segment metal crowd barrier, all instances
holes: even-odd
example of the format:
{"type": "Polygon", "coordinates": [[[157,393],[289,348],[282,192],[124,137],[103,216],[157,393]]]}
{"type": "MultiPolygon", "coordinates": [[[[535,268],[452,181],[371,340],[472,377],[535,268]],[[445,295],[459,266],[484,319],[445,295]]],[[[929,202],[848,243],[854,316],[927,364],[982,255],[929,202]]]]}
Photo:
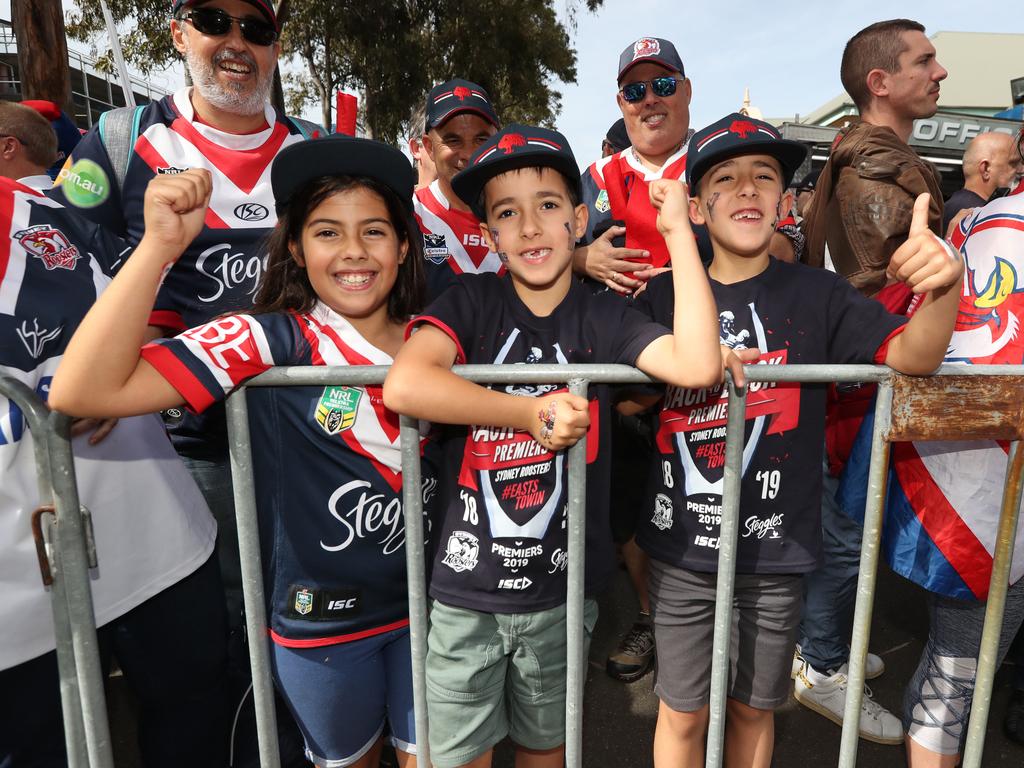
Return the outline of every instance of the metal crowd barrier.
{"type": "Polygon", "coordinates": [[[21,411],[32,434],[40,502],[52,498],[52,504],[44,504],[35,510],[32,520],[43,583],[50,591],[55,634],[65,738],[69,768],[114,768],[88,570],[96,561],[88,512],[79,502],[70,437],[70,417],[49,410],[36,393],[22,382],[6,376],[0,376],[0,395],[9,398],[21,411]]]}
{"type": "MultiPolygon", "coordinates": [[[[1012,441],[964,756],[964,768],[980,768],[1023,482],[1024,454],[1019,448],[1024,431],[1024,366],[944,365],[934,377],[904,378],[881,366],[796,365],[784,366],[747,366],[748,382],[874,382],[878,384],[861,557],[849,667],[848,690],[839,758],[840,768],[856,765],[859,721],[888,473],[889,442],[914,440],[1002,439],[1012,441]]],[[[24,410],[35,435],[42,499],[53,487],[57,522],[53,543],[54,603],[67,738],[72,768],[112,766],[88,584],[87,559],[80,516],[66,510],[78,510],[66,416],[51,414],[25,386],[8,379],[0,379],[0,393],[10,396],[24,410]]],[[[382,383],[387,367],[279,367],[251,380],[227,399],[227,414],[233,479],[261,764],[265,768],[280,768],[269,656],[266,621],[245,388],[252,386],[374,385],[382,383]]],[[[741,456],[746,392],[730,384],[716,610],[712,656],[711,695],[706,767],[721,767],[729,664],[728,654],[737,547],[741,456]]],[[[582,710],[586,665],[583,655],[583,601],[586,450],[585,438],[569,450],[567,643],[566,766],[582,767],[582,710]]],[[[414,695],[419,765],[430,766],[425,702],[426,592],[417,422],[403,416],[401,433],[414,695]]],[[[585,395],[589,384],[649,383],[651,379],[631,367],[615,365],[479,366],[456,366],[455,372],[472,381],[491,383],[568,383],[572,392],[585,395]]]]}

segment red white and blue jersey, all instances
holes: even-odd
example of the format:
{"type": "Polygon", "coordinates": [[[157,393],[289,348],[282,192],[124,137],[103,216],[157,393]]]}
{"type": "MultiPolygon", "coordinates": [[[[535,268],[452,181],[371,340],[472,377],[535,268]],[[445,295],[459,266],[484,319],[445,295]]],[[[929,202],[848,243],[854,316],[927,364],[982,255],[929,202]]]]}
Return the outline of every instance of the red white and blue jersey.
{"type": "Polygon", "coordinates": [[[417,189],[413,199],[415,216],[423,235],[423,246],[428,302],[437,297],[454,282],[455,277],[460,274],[505,273],[505,268],[497,254],[487,247],[480,232],[480,222],[473,213],[453,208],[440,188],[440,183],[436,180],[428,186],[417,189]]]}
{"type": "MultiPolygon", "coordinates": [[[[82,503],[90,509],[100,565],[90,580],[97,625],[110,622],[190,574],[210,557],[217,528],[196,486],[168,442],[159,418],[151,415],[121,419],[111,434],[97,445],[90,445],[86,434],[72,440],[77,484],[82,503]]],[[[109,280],[107,270],[126,255],[129,246],[71,210],[12,180],[0,178],[0,375],[19,381],[46,401],[54,373],[74,332],[109,280]]],[[[41,499],[35,461],[34,437],[22,410],[11,400],[0,395],[0,596],[0,624],[4,627],[0,651],[0,670],[53,650],[55,641],[48,595],[40,580],[30,521],[35,507],[50,500],[41,499]]]]}
{"type": "Polygon", "coordinates": [[[669,265],[670,257],[667,247],[656,226],[657,212],[649,201],[649,183],[661,178],[684,180],[687,145],[685,144],[657,171],[652,171],[644,166],[631,148],[601,159],[590,165],[581,177],[583,196],[582,202],[588,207],[589,219],[582,243],[586,246],[593,241],[595,228],[602,222],[614,219],[624,221],[626,226],[625,247],[649,250],[650,258],[637,264],[644,266],[664,267],[669,265]]]}
{"type": "MultiPolygon", "coordinates": [[[[381,387],[320,386],[310,387],[253,388],[247,391],[257,500],[272,639],[291,648],[343,643],[407,625],[408,621],[398,416],[383,406],[381,387]]],[[[342,316],[320,303],[311,312],[227,316],[145,347],[142,354],[184,397],[189,408],[199,413],[254,376],[278,365],[388,365],[392,358],[365,340],[342,316]]],[[[426,503],[434,497],[436,482],[430,461],[423,462],[423,498],[426,503]]]]}
{"type": "MultiPolygon", "coordinates": [[[[894,571],[936,593],[963,599],[985,599],[988,593],[1009,445],[1005,440],[977,440],[962,442],[893,443],[887,510],[884,518],[883,549],[894,571]]],[[[951,363],[1024,365],[1024,334],[1020,331],[1024,313],[1024,194],[996,199],[962,220],[950,240],[964,257],[965,269],[959,311],[945,360],[951,363]]],[[[839,491],[845,511],[853,517],[863,517],[873,411],[861,427],[839,491]]],[[[1018,526],[1010,575],[1011,584],[1024,576],[1024,526],[1018,526]]]]}
{"type": "MultiPolygon", "coordinates": [[[[304,139],[295,125],[268,105],[266,109],[267,127],[256,133],[239,135],[222,132],[197,120],[189,97],[188,87],[141,109],[138,135],[121,190],[117,189],[112,164],[97,127],[88,132],[74,150],[54,189],[53,196],[64,204],[70,198],[89,205],[78,209],[82,214],[137,245],[144,233],[144,194],[150,180],[157,174],[175,174],[194,167],[211,171],[213,188],[204,228],[173,267],[161,287],[149,322],[175,332],[199,325],[219,315],[250,308],[267,259],[263,243],[277,220],[270,179],[272,161],[282,149],[304,139]]],[[[186,419],[183,423],[169,425],[177,447],[194,452],[209,443],[223,450],[223,416],[210,420],[186,419]]]]}
{"type": "MultiPolygon", "coordinates": [[[[550,452],[524,431],[479,425],[459,429],[446,443],[444,495],[438,505],[441,516],[430,593],[444,603],[480,611],[508,613],[533,612],[564,604],[566,597],[567,539],[567,451],[550,452]]],[[[457,364],[534,364],[621,363],[631,365],[652,341],[670,332],[663,326],[653,323],[616,296],[593,294],[574,280],[567,296],[549,316],[537,317],[521,302],[511,282],[492,274],[463,277],[409,326],[429,324],[444,332],[457,346],[457,364]]],[[[603,587],[614,564],[608,508],[610,464],[607,386],[591,386],[591,421],[587,446],[586,592],[592,595],[603,587]]],[[[563,385],[523,385],[491,386],[513,395],[539,397],[564,389],[563,385]]]]}
{"type": "MultiPolygon", "coordinates": [[[[819,563],[821,543],[821,473],[827,391],[820,385],[754,382],[748,386],[742,471],[737,571],[743,573],[804,573],[815,569],[819,563]]],[[[865,298],[837,274],[771,259],[766,270],[748,280],[727,284],[708,278],[719,311],[720,343],[732,349],[759,349],[762,365],[841,363],[871,363],[882,359],[889,338],[902,330],[907,318],[889,313],[878,302],[865,298]]],[[[652,467],[637,530],[638,544],[655,559],[701,573],[717,571],[728,409],[727,388],[718,385],[700,389],[666,387],[656,439],[658,461],[652,467]]],[[[635,303],[659,323],[672,324],[675,313],[671,274],[654,277],[635,303]]]]}

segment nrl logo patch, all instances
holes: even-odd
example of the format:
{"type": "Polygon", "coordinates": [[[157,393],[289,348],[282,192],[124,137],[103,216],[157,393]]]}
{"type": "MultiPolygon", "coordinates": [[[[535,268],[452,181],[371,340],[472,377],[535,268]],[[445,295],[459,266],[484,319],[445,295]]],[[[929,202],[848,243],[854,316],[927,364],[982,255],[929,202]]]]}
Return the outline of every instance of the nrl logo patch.
{"type": "Polygon", "coordinates": [[[48,225],[36,225],[13,234],[13,238],[19,242],[26,252],[40,259],[48,271],[60,268],[70,270],[74,270],[79,254],[77,247],[71,244],[67,237],[59,230],[48,225]]]}
{"type": "Polygon", "coordinates": [[[297,614],[302,615],[308,615],[313,610],[313,593],[304,588],[297,591],[295,595],[294,608],[297,614]]]}
{"type": "Polygon", "coordinates": [[[316,420],[328,435],[335,435],[352,427],[356,419],[357,409],[360,400],[363,393],[361,389],[344,386],[329,386],[324,389],[316,409],[316,420]]]}
{"type": "Polygon", "coordinates": [[[432,263],[439,265],[449,258],[449,252],[444,234],[436,234],[424,233],[423,237],[424,243],[424,257],[432,263]]]}
{"type": "Polygon", "coordinates": [[[156,167],[157,174],[162,175],[175,175],[180,174],[184,172],[189,169],[184,168],[180,168],[172,166],[166,167],[156,167]]]}
{"type": "Polygon", "coordinates": [[[601,213],[606,213],[610,211],[610,204],[607,191],[601,189],[595,201],[595,209],[601,213]]]}

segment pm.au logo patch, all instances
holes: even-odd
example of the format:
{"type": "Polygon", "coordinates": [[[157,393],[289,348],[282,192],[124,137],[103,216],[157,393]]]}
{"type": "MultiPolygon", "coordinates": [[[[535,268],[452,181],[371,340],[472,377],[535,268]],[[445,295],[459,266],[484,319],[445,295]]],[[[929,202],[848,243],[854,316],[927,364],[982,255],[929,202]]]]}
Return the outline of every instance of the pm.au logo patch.
{"type": "Polygon", "coordinates": [[[449,252],[444,234],[438,234],[424,233],[423,237],[424,241],[424,257],[432,263],[439,265],[449,258],[449,252]]]}
{"type": "Polygon", "coordinates": [[[314,595],[310,590],[303,588],[296,591],[294,602],[294,608],[297,614],[302,615],[307,615],[313,611],[314,595]]]}
{"type": "Polygon", "coordinates": [[[470,533],[463,531],[454,531],[450,536],[447,543],[445,555],[442,562],[457,573],[472,570],[476,567],[479,555],[479,541],[477,537],[470,533]]]}
{"type": "Polygon", "coordinates": [[[344,386],[329,386],[324,389],[316,409],[316,420],[328,435],[333,435],[351,428],[356,420],[357,408],[363,393],[362,389],[344,386]]]}
{"type": "Polygon", "coordinates": [[[653,513],[652,522],[658,529],[663,531],[672,527],[673,523],[673,507],[671,499],[666,494],[658,493],[655,498],[654,515],[653,513]]]}
{"type": "Polygon", "coordinates": [[[594,204],[597,211],[601,213],[606,213],[610,211],[610,204],[607,192],[606,190],[600,190],[594,204]]]}
{"type": "Polygon", "coordinates": [[[80,255],[78,250],[60,230],[44,224],[34,226],[17,232],[12,236],[28,253],[41,260],[47,271],[51,271],[58,268],[73,270],[80,255]]]}
{"type": "Polygon", "coordinates": [[[109,180],[103,168],[93,161],[88,159],[82,159],[73,164],[70,169],[65,168],[60,171],[57,181],[67,200],[73,205],[80,208],[90,208],[100,205],[109,198],[110,190],[109,180]]]}

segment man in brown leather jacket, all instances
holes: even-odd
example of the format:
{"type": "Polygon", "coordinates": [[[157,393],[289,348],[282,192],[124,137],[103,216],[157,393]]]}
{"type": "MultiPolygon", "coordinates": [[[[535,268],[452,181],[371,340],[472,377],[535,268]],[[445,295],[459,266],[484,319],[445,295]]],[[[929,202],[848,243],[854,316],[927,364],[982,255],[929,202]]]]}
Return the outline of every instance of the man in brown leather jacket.
{"type": "Polygon", "coordinates": [[[935,59],[935,50],[919,23],[907,20],[894,20],[871,25],[849,40],[842,62],[841,80],[860,112],[860,121],[840,131],[816,188],[816,199],[806,224],[808,263],[817,266],[827,265],[826,248],[835,269],[866,295],[874,295],[886,285],[885,271],[892,253],[906,239],[915,198],[924,191],[931,194],[929,226],[941,236],[942,197],[936,172],[907,145],[915,119],[929,117],[936,112],[940,81],[948,74],[935,59]]]}
{"type": "MultiPolygon", "coordinates": [[[[941,236],[942,198],[936,172],[908,146],[914,120],[936,113],[940,82],[948,75],[935,59],[935,50],[919,23],[899,18],[874,24],[858,32],[847,44],[841,63],[841,81],[860,112],[860,121],[840,131],[815,189],[815,196],[805,220],[807,263],[832,269],[846,277],[862,294],[876,298],[892,312],[904,312],[912,296],[899,282],[888,282],[885,272],[893,253],[908,237],[915,200],[923,192],[930,193],[929,228],[941,236]]],[[[840,724],[844,715],[849,636],[853,616],[862,528],[840,511],[835,500],[838,473],[874,390],[864,387],[829,401],[828,462],[822,503],[823,565],[805,579],[805,607],[794,664],[795,696],[800,703],[840,724]]],[[[904,741],[901,722],[873,700],[865,690],[859,724],[860,737],[879,743],[896,745],[904,741]]],[[[885,671],[882,658],[868,653],[865,675],[870,679],[885,671]]]]}

